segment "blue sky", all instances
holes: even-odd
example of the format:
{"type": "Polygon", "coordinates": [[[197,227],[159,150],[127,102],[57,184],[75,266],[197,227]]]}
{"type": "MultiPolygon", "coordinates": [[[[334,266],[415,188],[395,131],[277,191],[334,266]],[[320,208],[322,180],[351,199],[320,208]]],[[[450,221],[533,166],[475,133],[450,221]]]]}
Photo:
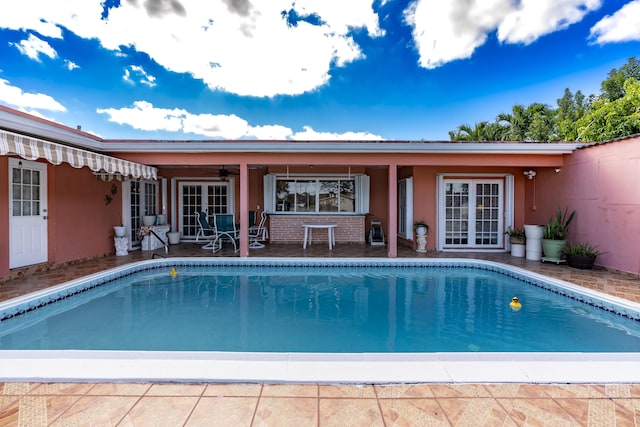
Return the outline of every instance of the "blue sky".
{"type": "Polygon", "coordinates": [[[622,66],[630,56],[640,57],[640,0],[327,0],[103,0],[22,0],[3,7],[0,16],[0,104],[112,139],[355,139],[448,140],[448,132],[459,125],[494,119],[500,112],[509,112],[514,104],[546,103],[554,107],[565,89],[596,95],[609,70],[622,66]]]}

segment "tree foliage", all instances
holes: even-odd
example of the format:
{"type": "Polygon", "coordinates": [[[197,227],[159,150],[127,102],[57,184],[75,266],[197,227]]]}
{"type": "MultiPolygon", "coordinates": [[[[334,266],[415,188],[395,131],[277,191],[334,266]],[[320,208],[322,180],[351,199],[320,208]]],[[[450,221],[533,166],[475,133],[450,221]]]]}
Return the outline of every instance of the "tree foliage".
{"type": "Polygon", "coordinates": [[[631,57],[619,70],[613,69],[609,72],[607,78],[601,84],[602,97],[610,101],[614,101],[624,96],[626,92],[625,87],[625,81],[630,78],[634,78],[640,82],[640,61],[637,61],[635,57],[631,57]]]}
{"type": "Polygon", "coordinates": [[[558,99],[556,108],[540,103],[533,103],[527,106],[515,104],[510,112],[498,114],[493,122],[483,121],[477,123],[472,127],[465,124],[448,133],[452,141],[513,141],[536,142],[577,141],[602,141],[640,133],[639,119],[640,111],[640,61],[632,57],[619,69],[612,69],[601,84],[601,93],[597,95],[592,94],[587,97],[579,90],[573,93],[566,87],[562,97],[558,99]]]}
{"type": "Polygon", "coordinates": [[[621,137],[640,133],[640,82],[634,78],[630,78],[625,81],[623,88],[624,95],[612,101],[604,97],[595,102],[584,116],[578,120],[577,125],[578,135],[577,139],[585,141],[605,141],[621,137]]]}

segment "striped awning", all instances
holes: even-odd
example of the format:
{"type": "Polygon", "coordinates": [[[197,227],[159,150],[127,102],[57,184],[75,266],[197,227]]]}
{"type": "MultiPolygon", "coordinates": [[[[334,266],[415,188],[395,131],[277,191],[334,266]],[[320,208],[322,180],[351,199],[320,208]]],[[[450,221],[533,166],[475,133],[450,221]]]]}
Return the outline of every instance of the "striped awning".
{"type": "Polygon", "coordinates": [[[7,131],[0,130],[0,155],[17,155],[26,160],[36,160],[42,158],[55,165],[67,163],[76,168],[88,167],[98,176],[109,180],[115,178],[122,179],[130,178],[157,179],[157,169],[153,167],[73,147],[36,138],[30,137],[7,131]]]}

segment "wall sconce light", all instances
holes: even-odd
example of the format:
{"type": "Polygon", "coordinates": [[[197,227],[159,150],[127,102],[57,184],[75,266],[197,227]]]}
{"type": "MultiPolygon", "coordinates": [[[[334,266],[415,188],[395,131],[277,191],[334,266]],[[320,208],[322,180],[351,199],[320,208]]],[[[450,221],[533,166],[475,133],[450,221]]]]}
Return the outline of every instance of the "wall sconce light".
{"type": "Polygon", "coordinates": [[[561,172],[561,168],[555,168],[555,173],[560,173],[561,172]]]}
{"type": "Polygon", "coordinates": [[[22,169],[23,165],[22,161],[20,160],[18,163],[18,169],[22,169]]]}
{"type": "Polygon", "coordinates": [[[530,180],[537,175],[535,170],[528,170],[523,172],[526,177],[530,180]]]}

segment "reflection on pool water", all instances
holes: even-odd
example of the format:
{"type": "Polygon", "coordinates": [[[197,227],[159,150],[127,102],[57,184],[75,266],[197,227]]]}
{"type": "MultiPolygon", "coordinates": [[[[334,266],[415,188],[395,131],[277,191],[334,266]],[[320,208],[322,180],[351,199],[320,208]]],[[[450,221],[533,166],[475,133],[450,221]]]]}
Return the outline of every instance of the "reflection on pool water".
{"type": "Polygon", "coordinates": [[[345,353],[538,352],[640,352],[640,312],[636,305],[494,263],[465,260],[380,260],[170,259],[140,263],[102,275],[96,275],[0,305],[0,350],[105,350],[345,353]],[[523,306],[515,311],[509,304],[515,295],[523,306]],[[178,275],[169,274],[175,267],[178,275]]]}

